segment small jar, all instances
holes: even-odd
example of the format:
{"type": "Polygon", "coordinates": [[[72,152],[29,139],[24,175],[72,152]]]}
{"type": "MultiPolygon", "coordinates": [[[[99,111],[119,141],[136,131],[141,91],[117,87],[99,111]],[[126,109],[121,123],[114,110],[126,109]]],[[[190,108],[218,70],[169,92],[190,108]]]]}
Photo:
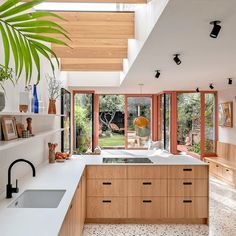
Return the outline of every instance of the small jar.
{"type": "Polygon", "coordinates": [[[55,150],[49,150],[49,163],[55,163],[55,150]]]}

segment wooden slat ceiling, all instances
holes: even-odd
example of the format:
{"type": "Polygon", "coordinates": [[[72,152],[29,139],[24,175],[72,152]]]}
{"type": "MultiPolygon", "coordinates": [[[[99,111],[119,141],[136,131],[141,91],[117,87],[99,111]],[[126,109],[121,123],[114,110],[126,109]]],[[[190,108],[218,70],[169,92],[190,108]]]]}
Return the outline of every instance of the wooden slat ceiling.
{"type": "Polygon", "coordinates": [[[65,2],[82,3],[117,3],[134,4],[143,4],[147,3],[147,0],[47,0],[47,2],[65,2]]]}
{"type": "MultiPolygon", "coordinates": [[[[52,48],[61,60],[62,66],[61,65],[62,70],[95,71],[121,71],[123,68],[123,59],[127,57],[127,49],[128,39],[134,38],[134,12],[55,12],[68,21],[63,21],[59,19],[55,21],[65,28],[69,32],[71,41],[67,41],[71,48],[56,45],[52,45],[52,48]]],[[[59,38],[61,37],[55,34],[55,37],[59,38]]]]}

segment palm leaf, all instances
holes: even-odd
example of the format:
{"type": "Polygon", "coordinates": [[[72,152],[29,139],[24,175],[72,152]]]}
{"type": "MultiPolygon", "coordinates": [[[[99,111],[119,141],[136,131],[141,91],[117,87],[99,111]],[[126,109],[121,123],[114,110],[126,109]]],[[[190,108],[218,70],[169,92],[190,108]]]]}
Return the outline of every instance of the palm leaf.
{"type": "Polygon", "coordinates": [[[7,35],[4,28],[2,24],[0,22],[0,29],[2,37],[3,43],[5,54],[5,68],[7,69],[9,64],[10,56],[10,46],[9,44],[7,35]]]}
{"type": "Polygon", "coordinates": [[[30,2],[20,4],[20,0],[8,0],[0,6],[0,36],[2,37],[5,61],[5,67],[8,68],[10,57],[10,48],[13,52],[13,56],[16,74],[19,79],[24,69],[25,73],[26,83],[31,82],[33,66],[34,64],[38,72],[37,79],[37,83],[40,79],[40,61],[39,54],[40,54],[49,61],[53,72],[55,68],[50,57],[52,54],[56,59],[59,66],[59,62],[57,56],[49,46],[45,45],[45,43],[51,43],[61,45],[68,46],[62,39],[58,39],[53,35],[53,37],[48,36],[51,34],[61,35],[70,40],[65,29],[60,25],[49,20],[37,20],[46,17],[50,17],[63,19],[63,18],[54,13],[44,11],[27,13],[24,11],[29,11],[34,6],[46,0],[30,0],[30,2]]]}

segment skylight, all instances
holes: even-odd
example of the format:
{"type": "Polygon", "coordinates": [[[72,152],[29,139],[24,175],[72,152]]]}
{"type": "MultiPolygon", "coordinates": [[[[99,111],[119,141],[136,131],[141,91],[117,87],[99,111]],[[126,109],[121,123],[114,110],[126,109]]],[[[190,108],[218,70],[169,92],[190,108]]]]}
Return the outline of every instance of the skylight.
{"type": "Polygon", "coordinates": [[[128,4],[108,3],[66,3],[48,2],[44,2],[46,3],[42,3],[34,7],[35,10],[40,10],[59,11],[134,11],[139,7],[143,5],[144,4],[128,4]]]}

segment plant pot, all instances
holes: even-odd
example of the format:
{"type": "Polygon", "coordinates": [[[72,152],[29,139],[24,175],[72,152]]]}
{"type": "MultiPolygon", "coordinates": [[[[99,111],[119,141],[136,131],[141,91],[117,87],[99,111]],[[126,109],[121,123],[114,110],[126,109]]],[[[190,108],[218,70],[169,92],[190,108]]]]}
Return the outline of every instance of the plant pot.
{"type": "Polygon", "coordinates": [[[49,114],[56,114],[56,100],[54,99],[49,99],[48,115],[49,114]]]}
{"type": "Polygon", "coordinates": [[[5,107],[5,96],[4,92],[0,92],[0,113],[5,107]]]}

